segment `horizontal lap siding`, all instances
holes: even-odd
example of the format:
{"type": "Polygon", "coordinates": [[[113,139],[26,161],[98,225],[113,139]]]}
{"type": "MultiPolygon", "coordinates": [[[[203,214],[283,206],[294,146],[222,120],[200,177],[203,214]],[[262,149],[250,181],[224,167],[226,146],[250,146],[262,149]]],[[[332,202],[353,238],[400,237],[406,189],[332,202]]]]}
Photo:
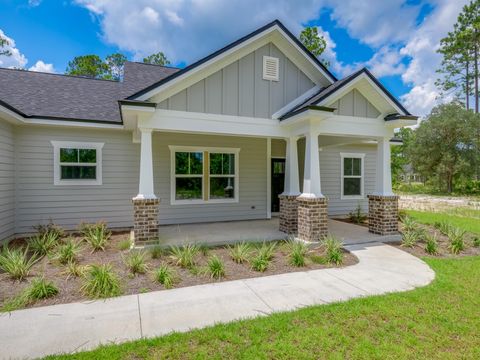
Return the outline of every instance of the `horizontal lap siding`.
{"type": "Polygon", "coordinates": [[[153,147],[155,190],[156,195],[161,199],[160,205],[159,218],[161,224],[172,224],[236,220],[259,219],[266,218],[266,139],[212,136],[203,135],[164,133],[154,133],[153,147]],[[239,161],[239,203],[214,204],[170,205],[170,152],[169,145],[195,146],[240,148],[239,161]]]}
{"type": "Polygon", "coordinates": [[[112,227],[128,227],[133,225],[133,210],[131,200],[138,192],[138,182],[139,156],[140,144],[132,144],[132,136],[129,132],[106,130],[87,130],[71,128],[67,129],[38,127],[18,128],[16,140],[17,152],[17,204],[16,233],[23,233],[31,232],[32,226],[51,220],[68,229],[75,229],[81,221],[93,221],[104,220],[112,227]],[[50,140],[65,141],[90,142],[104,142],[102,168],[103,184],[99,186],[53,186],[53,147],[50,140]]]}
{"type": "Polygon", "coordinates": [[[15,231],[15,170],[14,133],[13,126],[2,120],[0,120],[0,242],[11,237],[15,231]]]}

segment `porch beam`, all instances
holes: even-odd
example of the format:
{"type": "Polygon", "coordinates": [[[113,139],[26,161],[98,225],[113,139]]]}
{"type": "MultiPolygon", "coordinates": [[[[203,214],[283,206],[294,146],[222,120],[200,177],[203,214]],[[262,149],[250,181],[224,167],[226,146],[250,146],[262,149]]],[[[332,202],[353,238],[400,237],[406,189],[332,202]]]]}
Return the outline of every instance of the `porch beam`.
{"type": "Polygon", "coordinates": [[[156,199],[154,192],[153,170],[152,147],[152,128],[139,128],[140,133],[141,145],[140,162],[139,185],[139,191],[138,195],[133,200],[148,199],[156,199]]]}
{"type": "Polygon", "coordinates": [[[300,195],[299,178],[298,155],[297,144],[299,137],[294,136],[294,137],[285,138],[286,144],[285,176],[284,191],[281,195],[296,196],[300,195]]]}
{"type": "Polygon", "coordinates": [[[392,187],[391,170],[390,141],[390,137],[383,137],[377,139],[377,160],[376,185],[376,189],[374,195],[387,196],[393,196],[392,187]]]}

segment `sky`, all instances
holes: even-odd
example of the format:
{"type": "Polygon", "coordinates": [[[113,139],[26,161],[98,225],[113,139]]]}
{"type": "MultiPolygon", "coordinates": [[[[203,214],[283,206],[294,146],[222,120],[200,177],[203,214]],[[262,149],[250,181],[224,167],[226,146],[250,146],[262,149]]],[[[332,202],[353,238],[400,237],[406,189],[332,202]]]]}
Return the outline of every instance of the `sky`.
{"type": "Polygon", "coordinates": [[[327,48],[322,56],[330,62],[330,69],[339,79],[365,66],[415,115],[426,116],[437,103],[447,100],[440,98],[434,83],[438,76],[435,71],[439,66],[441,58],[436,52],[440,39],[451,30],[459,12],[468,0],[255,0],[0,0],[0,34],[10,41],[11,57],[0,56],[0,67],[19,67],[35,71],[63,73],[71,59],[78,55],[95,54],[103,57],[113,52],[123,52],[130,60],[139,61],[145,56],[162,50],[174,66],[184,67],[275,19],[279,19],[297,36],[305,26],[316,26],[327,41],[327,48]]]}

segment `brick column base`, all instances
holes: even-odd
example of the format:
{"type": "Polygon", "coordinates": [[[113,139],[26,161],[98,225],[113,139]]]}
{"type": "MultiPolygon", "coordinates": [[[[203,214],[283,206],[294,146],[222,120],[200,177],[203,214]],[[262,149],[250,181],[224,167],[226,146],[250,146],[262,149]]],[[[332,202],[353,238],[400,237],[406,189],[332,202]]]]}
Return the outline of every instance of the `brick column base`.
{"type": "Polygon", "coordinates": [[[301,197],[297,197],[298,207],[298,237],[303,240],[308,241],[318,241],[327,236],[328,232],[328,208],[327,210],[328,200],[325,198],[306,198],[299,196],[301,197]]]}
{"type": "Polygon", "coordinates": [[[369,211],[368,217],[369,227],[369,231],[375,234],[386,235],[394,234],[398,232],[398,196],[390,196],[368,195],[369,211]]]}
{"type": "Polygon", "coordinates": [[[279,195],[280,205],[279,226],[279,230],[285,233],[290,234],[297,234],[298,225],[298,206],[297,199],[298,195],[279,195]]]}
{"type": "Polygon", "coordinates": [[[160,199],[133,199],[134,215],[134,240],[136,245],[154,240],[158,240],[158,211],[160,199]]]}

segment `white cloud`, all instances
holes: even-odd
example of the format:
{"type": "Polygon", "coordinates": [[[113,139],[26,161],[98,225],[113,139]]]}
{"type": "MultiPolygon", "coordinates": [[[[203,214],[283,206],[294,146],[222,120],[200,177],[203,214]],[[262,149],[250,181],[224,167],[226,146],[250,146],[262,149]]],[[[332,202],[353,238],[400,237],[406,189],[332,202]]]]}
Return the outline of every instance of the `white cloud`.
{"type": "Polygon", "coordinates": [[[6,56],[4,55],[0,56],[0,67],[13,68],[23,68],[27,62],[26,58],[19,50],[16,46],[15,41],[9,37],[0,29],[0,37],[6,39],[8,43],[2,50],[6,50],[10,52],[12,56],[6,56]]]}
{"type": "Polygon", "coordinates": [[[33,71],[51,73],[55,73],[54,67],[53,64],[49,63],[45,63],[41,60],[38,60],[35,64],[28,69],[28,70],[33,71]]]}
{"type": "Polygon", "coordinates": [[[28,3],[29,6],[32,7],[36,7],[40,5],[42,1],[43,0],[29,0],[28,3]]]}

